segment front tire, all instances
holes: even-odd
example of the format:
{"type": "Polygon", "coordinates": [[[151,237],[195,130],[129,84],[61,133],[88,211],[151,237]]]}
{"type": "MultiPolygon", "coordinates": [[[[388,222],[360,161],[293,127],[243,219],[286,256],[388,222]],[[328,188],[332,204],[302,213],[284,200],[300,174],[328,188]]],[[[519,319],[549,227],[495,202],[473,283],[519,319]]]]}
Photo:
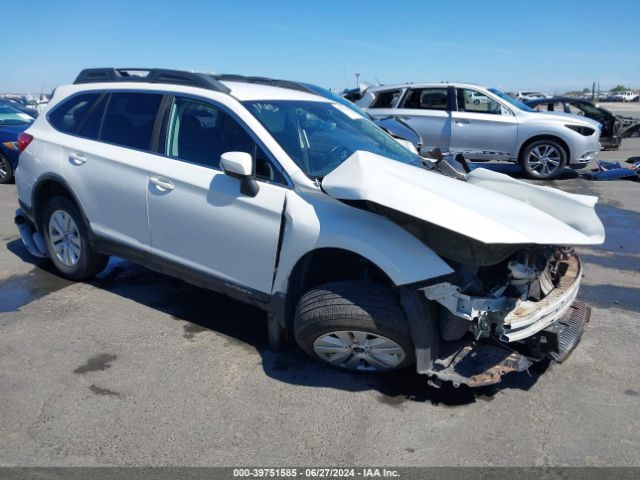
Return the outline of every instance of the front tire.
{"type": "Polygon", "coordinates": [[[555,179],[561,174],[568,162],[568,154],[565,148],[556,141],[544,139],[533,142],[526,146],[521,153],[519,160],[525,174],[531,179],[548,180],[555,179]]]}
{"type": "Polygon", "coordinates": [[[0,154],[0,184],[7,184],[11,182],[14,178],[14,174],[13,169],[10,162],[4,155],[0,154]]]}
{"type": "Polygon", "coordinates": [[[358,281],[340,281],[325,284],[312,289],[302,296],[296,308],[294,323],[294,335],[297,343],[306,353],[337,368],[360,372],[385,372],[404,368],[414,363],[414,349],[408,324],[404,313],[392,291],[384,285],[358,281]]]}
{"type": "Polygon", "coordinates": [[[87,233],[88,229],[78,208],[72,201],[64,197],[54,197],[48,203],[44,210],[42,230],[49,255],[54,265],[61,275],[69,279],[76,281],[88,279],[93,277],[104,269],[108,260],[108,256],[95,253],[89,243],[87,233]]]}

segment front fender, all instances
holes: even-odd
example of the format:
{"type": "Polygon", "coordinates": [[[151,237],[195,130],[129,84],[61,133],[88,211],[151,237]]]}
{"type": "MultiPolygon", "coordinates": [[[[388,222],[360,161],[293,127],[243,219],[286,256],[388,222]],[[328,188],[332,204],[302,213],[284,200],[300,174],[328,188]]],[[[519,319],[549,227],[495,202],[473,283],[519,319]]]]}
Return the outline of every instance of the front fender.
{"type": "Polygon", "coordinates": [[[433,251],[411,234],[386,218],[368,211],[356,208],[334,199],[319,191],[305,190],[301,191],[290,191],[287,195],[285,211],[285,223],[279,263],[274,281],[273,292],[286,292],[289,275],[299,260],[307,253],[322,248],[336,248],[353,252],[367,259],[383,271],[396,286],[404,285],[422,281],[452,273],[453,269],[433,251]]]}

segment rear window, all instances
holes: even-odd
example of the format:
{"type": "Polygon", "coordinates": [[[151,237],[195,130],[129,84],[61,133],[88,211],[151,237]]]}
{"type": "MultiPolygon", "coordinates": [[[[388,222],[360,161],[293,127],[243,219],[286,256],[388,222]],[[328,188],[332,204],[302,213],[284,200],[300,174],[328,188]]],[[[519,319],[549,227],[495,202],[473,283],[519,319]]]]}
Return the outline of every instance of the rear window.
{"type": "MultiPolygon", "coordinates": [[[[100,93],[87,93],[74,96],[57,107],[49,114],[49,122],[58,130],[65,133],[75,134],[84,124],[91,114],[96,111],[93,107],[97,105],[101,95],[100,93]]],[[[97,129],[95,133],[97,138],[97,129]]]]}
{"type": "Polygon", "coordinates": [[[144,150],[149,150],[155,121],[163,95],[161,94],[129,92],[113,92],[109,100],[101,131],[100,140],[122,146],[144,150]]]}
{"type": "Polygon", "coordinates": [[[401,90],[399,89],[397,90],[382,91],[376,93],[376,97],[373,103],[368,108],[392,108],[397,102],[401,94],[401,90]]]}

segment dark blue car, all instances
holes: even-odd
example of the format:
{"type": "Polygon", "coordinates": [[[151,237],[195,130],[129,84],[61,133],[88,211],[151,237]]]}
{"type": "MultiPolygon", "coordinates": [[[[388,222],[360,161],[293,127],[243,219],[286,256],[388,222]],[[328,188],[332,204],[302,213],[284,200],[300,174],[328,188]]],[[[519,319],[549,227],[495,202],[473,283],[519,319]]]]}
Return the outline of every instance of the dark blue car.
{"type": "Polygon", "coordinates": [[[18,135],[28,128],[34,120],[31,116],[9,104],[4,102],[0,104],[0,184],[8,183],[13,179],[14,173],[18,163],[19,152],[18,145],[18,135]]]}

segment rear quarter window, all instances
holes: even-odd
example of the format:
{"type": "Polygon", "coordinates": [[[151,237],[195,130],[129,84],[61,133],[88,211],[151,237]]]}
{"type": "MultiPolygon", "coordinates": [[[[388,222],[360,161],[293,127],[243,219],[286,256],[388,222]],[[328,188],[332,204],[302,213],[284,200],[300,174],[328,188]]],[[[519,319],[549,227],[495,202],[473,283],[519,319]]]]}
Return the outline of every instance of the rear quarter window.
{"type": "MultiPolygon", "coordinates": [[[[99,100],[105,97],[99,93],[87,93],[77,95],[65,101],[51,112],[48,117],[50,122],[53,127],[62,132],[71,134],[75,134],[86,125],[86,121],[99,109],[99,100]]],[[[87,132],[94,134],[97,139],[97,130],[101,116],[95,115],[94,119],[98,122],[94,129],[88,128],[87,132]]]]}

